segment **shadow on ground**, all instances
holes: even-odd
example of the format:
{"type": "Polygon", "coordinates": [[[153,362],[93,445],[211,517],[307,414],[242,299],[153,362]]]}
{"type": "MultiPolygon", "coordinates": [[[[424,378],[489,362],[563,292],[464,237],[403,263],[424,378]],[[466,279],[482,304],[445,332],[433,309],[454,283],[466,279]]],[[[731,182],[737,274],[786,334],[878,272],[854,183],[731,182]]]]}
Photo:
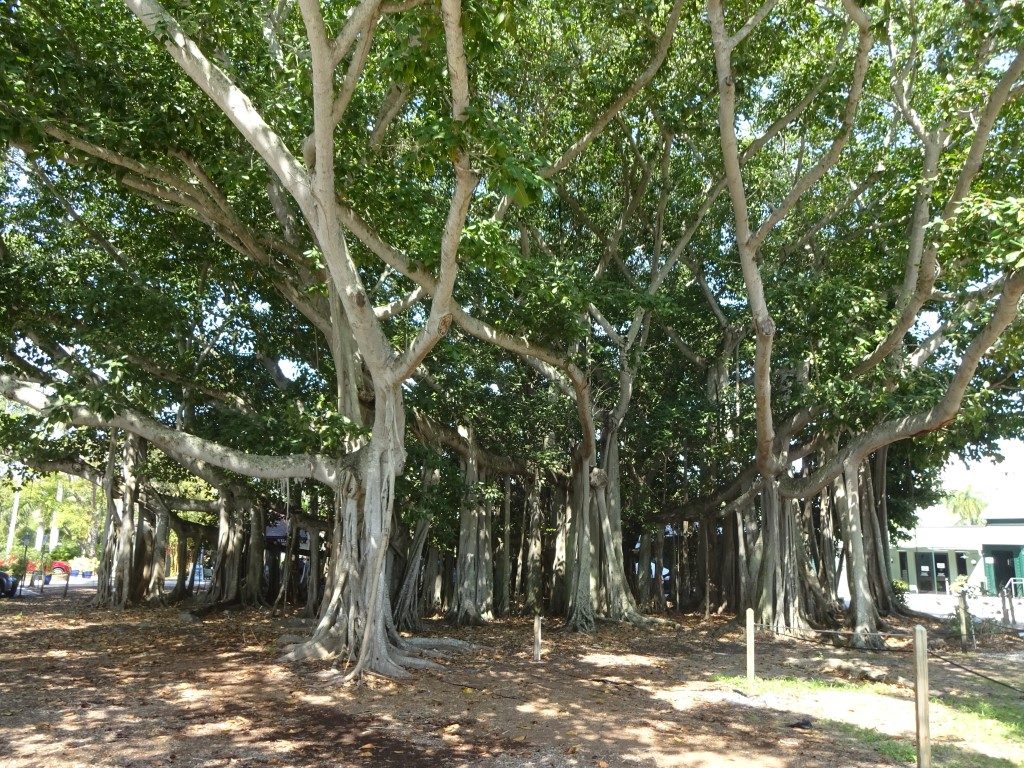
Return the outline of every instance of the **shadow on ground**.
{"type": "MultiPolygon", "coordinates": [[[[530,663],[530,622],[516,619],[473,630],[431,626],[430,633],[455,634],[476,643],[478,650],[445,661],[443,670],[418,673],[405,684],[373,679],[363,686],[340,687],[331,664],[279,665],[276,641],[284,626],[265,612],[213,616],[202,622],[184,621],[178,609],[94,612],[82,596],[0,603],[3,643],[0,647],[0,765],[22,768],[57,760],[70,765],[153,766],[281,765],[286,766],[682,766],[756,765],[771,768],[898,765],[914,760],[912,740],[899,726],[892,732],[851,724],[842,712],[804,712],[788,703],[750,695],[716,678],[741,673],[744,655],[733,625],[722,622],[645,631],[605,626],[594,637],[547,632],[545,663],[530,663]]],[[[951,742],[936,745],[937,764],[1004,768],[1016,763],[951,742]]],[[[763,673],[786,669],[785,654],[795,649],[789,644],[776,653],[765,650],[763,673]]]]}

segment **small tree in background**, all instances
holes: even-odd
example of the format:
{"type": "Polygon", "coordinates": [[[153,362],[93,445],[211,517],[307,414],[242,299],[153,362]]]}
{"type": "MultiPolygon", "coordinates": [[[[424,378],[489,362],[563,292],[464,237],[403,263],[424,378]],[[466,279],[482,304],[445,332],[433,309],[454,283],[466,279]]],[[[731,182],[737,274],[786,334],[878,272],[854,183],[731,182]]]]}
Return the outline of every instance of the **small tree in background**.
{"type": "Polygon", "coordinates": [[[944,503],[949,512],[956,517],[959,525],[971,526],[983,524],[984,520],[984,512],[988,504],[975,494],[972,488],[969,486],[963,490],[950,492],[944,495],[944,503]]]}

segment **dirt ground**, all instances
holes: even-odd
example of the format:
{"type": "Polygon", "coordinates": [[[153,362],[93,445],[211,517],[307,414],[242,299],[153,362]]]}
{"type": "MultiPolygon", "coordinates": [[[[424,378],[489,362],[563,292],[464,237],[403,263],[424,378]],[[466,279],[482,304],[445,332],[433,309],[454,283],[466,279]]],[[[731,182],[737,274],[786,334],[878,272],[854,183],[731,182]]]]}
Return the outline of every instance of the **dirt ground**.
{"type": "MultiPolygon", "coordinates": [[[[763,766],[769,768],[900,765],[913,760],[914,720],[912,654],[900,651],[858,655],[818,643],[763,637],[758,642],[758,675],[767,680],[748,692],[741,680],[745,666],[742,628],[724,619],[682,616],[676,625],[645,630],[607,625],[590,637],[558,632],[555,621],[545,630],[544,661],[532,663],[532,622],[519,618],[467,630],[430,622],[426,634],[463,638],[476,647],[442,660],[442,670],[418,672],[406,683],[374,679],[358,686],[340,685],[341,673],[329,663],[279,664],[278,637],[296,631],[294,621],[254,610],[193,620],[177,608],[103,612],[89,609],[85,592],[63,599],[58,594],[0,602],[0,765],[16,768],[41,766],[514,766],[763,766]],[[882,680],[872,684],[803,685],[793,678],[836,682],[864,675],[882,680]]],[[[1024,766],[1024,743],[985,726],[968,729],[944,699],[986,700],[1019,712],[1024,735],[1024,699],[1018,693],[933,658],[930,667],[936,765],[1024,766]]],[[[1005,636],[991,639],[981,653],[963,654],[941,645],[942,655],[1024,689],[1024,641],[1005,636]]]]}

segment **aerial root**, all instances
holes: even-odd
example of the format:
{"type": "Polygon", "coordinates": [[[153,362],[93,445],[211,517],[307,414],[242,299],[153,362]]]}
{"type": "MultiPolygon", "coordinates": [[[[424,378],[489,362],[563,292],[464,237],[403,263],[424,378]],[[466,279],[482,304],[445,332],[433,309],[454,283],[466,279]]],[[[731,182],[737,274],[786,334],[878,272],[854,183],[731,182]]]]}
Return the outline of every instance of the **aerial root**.
{"type": "Polygon", "coordinates": [[[476,650],[480,647],[465,641],[452,638],[403,638],[403,643],[418,650],[428,649],[431,650],[442,650],[447,649],[465,651],[476,650]]]}
{"type": "Polygon", "coordinates": [[[328,648],[320,640],[306,640],[306,641],[295,643],[288,647],[282,657],[280,657],[280,661],[285,662],[308,660],[325,660],[333,658],[337,655],[336,652],[328,648]]]}
{"type": "Polygon", "coordinates": [[[855,631],[851,639],[851,647],[861,650],[884,650],[884,642],[878,633],[873,631],[855,631]]]}

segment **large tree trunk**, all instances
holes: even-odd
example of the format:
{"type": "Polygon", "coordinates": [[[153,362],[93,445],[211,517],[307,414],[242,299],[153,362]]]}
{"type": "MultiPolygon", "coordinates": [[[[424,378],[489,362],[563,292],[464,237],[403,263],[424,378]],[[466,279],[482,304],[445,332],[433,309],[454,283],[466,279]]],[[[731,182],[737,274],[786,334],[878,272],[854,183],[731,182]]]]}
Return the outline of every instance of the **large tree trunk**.
{"type": "Polygon", "coordinates": [[[595,617],[591,579],[591,547],[590,514],[591,468],[589,458],[580,450],[574,455],[569,502],[569,529],[567,553],[567,573],[568,591],[566,628],[571,631],[592,632],[595,625],[595,617]]]}
{"type": "Polygon", "coordinates": [[[860,478],[862,519],[868,567],[869,584],[879,615],[884,616],[891,614],[894,609],[894,601],[890,601],[891,583],[887,576],[888,570],[883,559],[886,555],[879,526],[870,463],[866,461],[862,467],[860,478]]]}
{"type": "Polygon", "coordinates": [[[709,530],[712,524],[709,518],[705,518],[701,523],[698,555],[700,571],[703,577],[702,585],[704,620],[710,619],[712,600],[712,579],[711,575],[712,545],[709,530]]]}
{"type": "Polygon", "coordinates": [[[306,527],[308,539],[308,569],[306,583],[306,599],[305,614],[309,617],[317,617],[321,598],[320,585],[323,568],[320,558],[321,550],[320,528],[313,526],[306,527]]]}
{"type": "Polygon", "coordinates": [[[111,571],[113,575],[113,598],[111,603],[114,607],[123,608],[130,604],[134,588],[133,578],[135,574],[134,549],[136,533],[136,518],[138,514],[139,486],[138,474],[143,457],[142,439],[130,433],[125,437],[122,462],[122,483],[123,487],[121,516],[117,530],[111,571]]]}
{"type": "Polygon", "coordinates": [[[174,588],[168,598],[169,602],[173,602],[182,599],[186,593],[188,574],[188,553],[187,538],[183,526],[179,525],[173,528],[176,536],[176,552],[177,566],[176,583],[174,588]]]}
{"type": "Polygon", "coordinates": [[[264,566],[266,546],[266,528],[263,501],[259,501],[250,505],[249,514],[249,531],[246,561],[245,575],[241,593],[241,599],[244,605],[257,606],[265,604],[264,591],[264,566]]]}
{"type": "Polygon", "coordinates": [[[821,497],[821,520],[820,543],[823,571],[821,578],[826,585],[828,594],[832,602],[838,606],[839,568],[841,562],[840,557],[844,555],[844,547],[836,548],[837,530],[841,532],[842,524],[838,519],[839,515],[838,502],[840,496],[845,497],[845,487],[841,476],[836,479],[831,488],[823,489],[821,497]],[[833,504],[833,492],[836,502],[833,504]]]}
{"type": "Polygon", "coordinates": [[[862,529],[858,475],[858,466],[847,461],[844,469],[842,493],[837,493],[837,502],[843,526],[843,535],[846,546],[848,579],[851,593],[851,615],[854,632],[853,641],[854,647],[869,648],[881,648],[882,644],[877,632],[878,620],[877,612],[868,582],[868,576],[862,529]]]}
{"type": "Polygon", "coordinates": [[[873,574],[874,581],[873,588],[882,615],[888,615],[898,611],[898,602],[893,585],[890,556],[886,478],[887,446],[876,453],[873,464],[869,460],[865,470],[868,474],[867,486],[871,493],[872,529],[872,538],[875,548],[875,559],[879,566],[877,573],[873,574]]]}
{"type": "Polygon", "coordinates": [[[93,603],[98,607],[110,607],[114,605],[114,565],[117,546],[117,536],[120,524],[120,516],[114,496],[117,448],[116,435],[111,435],[103,482],[105,505],[104,523],[97,572],[97,591],[93,603]]]}
{"type": "Polygon", "coordinates": [[[495,579],[495,607],[497,615],[505,617],[510,611],[511,543],[511,478],[507,475],[504,480],[504,491],[502,505],[502,517],[501,534],[498,545],[497,564],[495,579]]]}
{"type": "Polygon", "coordinates": [[[743,509],[738,509],[735,514],[736,522],[736,533],[738,568],[738,595],[737,610],[751,607],[751,597],[757,570],[752,561],[748,540],[747,521],[753,517],[753,511],[750,506],[743,509]]]}
{"type": "Polygon", "coordinates": [[[446,615],[450,612],[455,601],[455,593],[456,587],[455,576],[457,557],[452,553],[445,552],[441,560],[441,606],[440,611],[446,615]]]}
{"type": "MultiPolygon", "coordinates": [[[[600,540],[602,605],[607,618],[617,621],[626,621],[641,625],[645,622],[638,609],[628,585],[623,550],[621,516],[621,495],[618,432],[617,428],[606,436],[602,482],[593,490],[597,501],[600,540]]],[[[664,611],[664,596],[659,587],[660,598],[656,604],[664,611]]],[[[655,577],[660,586],[661,576],[660,571],[655,577]]],[[[665,531],[662,527],[662,540],[665,531]]]]}
{"type": "Polygon", "coordinates": [[[721,558],[720,556],[719,593],[720,602],[719,612],[729,611],[733,613],[738,613],[739,606],[740,580],[738,569],[738,538],[740,534],[735,516],[729,515],[722,522],[723,533],[721,558]]]}
{"type": "MultiPolygon", "coordinates": [[[[458,580],[454,618],[457,624],[479,624],[492,619],[493,585],[493,566],[491,544],[491,503],[483,492],[483,478],[481,470],[472,454],[465,461],[464,477],[467,490],[461,511],[457,570],[458,580]]],[[[472,428],[460,430],[470,444],[474,443],[472,428]]]]}
{"type": "Polygon", "coordinates": [[[762,505],[762,543],[759,569],[753,602],[756,620],[778,632],[802,632],[810,628],[802,581],[807,557],[796,520],[796,510],[787,508],[779,494],[778,483],[773,480],[767,482],[761,495],[762,505]]]}
{"type": "Polygon", "coordinates": [[[652,549],[652,555],[654,563],[653,586],[654,607],[657,612],[664,613],[667,609],[664,587],[664,527],[660,524],[654,536],[654,545],[652,549]]]}
{"type": "Polygon", "coordinates": [[[568,498],[568,490],[563,478],[557,478],[551,487],[552,507],[554,511],[555,533],[554,538],[549,607],[550,611],[557,614],[564,614],[567,609],[567,550],[569,519],[568,498]]]}
{"type": "Polygon", "coordinates": [[[169,527],[169,513],[167,509],[159,508],[156,512],[156,523],[154,539],[154,549],[151,561],[152,566],[145,595],[146,600],[163,602],[165,592],[166,569],[169,527]]]}
{"type": "Polygon", "coordinates": [[[394,609],[394,623],[399,630],[419,630],[421,626],[420,594],[419,583],[422,569],[423,553],[428,538],[431,520],[428,515],[418,518],[412,541],[403,580],[394,609]]]}
{"type": "Polygon", "coordinates": [[[422,600],[423,615],[430,616],[443,612],[443,582],[444,576],[442,555],[436,546],[428,546],[426,564],[424,568],[422,583],[422,600]]]}
{"type": "Polygon", "coordinates": [[[652,535],[648,530],[641,533],[638,558],[637,593],[637,599],[641,607],[646,610],[651,606],[651,588],[652,580],[651,569],[652,535]]]}
{"type": "Polygon", "coordinates": [[[529,520],[529,531],[526,570],[526,606],[528,611],[537,614],[543,611],[542,560],[542,538],[543,510],[540,498],[540,478],[536,473],[527,491],[529,520]]]}
{"type": "MultiPolygon", "coordinates": [[[[136,519],[134,536],[132,542],[131,571],[128,583],[129,587],[128,604],[136,605],[144,599],[148,584],[154,547],[153,532],[147,519],[147,512],[141,477],[135,477],[135,495],[134,514],[136,519]]],[[[136,474],[140,474],[147,455],[147,444],[145,440],[138,438],[137,446],[138,456],[134,470],[136,474]]]]}
{"type": "Polygon", "coordinates": [[[233,494],[229,491],[223,490],[219,493],[218,505],[219,509],[218,520],[218,539],[211,586],[209,592],[209,600],[214,603],[236,601],[239,597],[242,534],[233,494]]]}
{"type": "Polygon", "coordinates": [[[430,662],[414,656],[413,643],[400,637],[394,624],[385,576],[385,565],[393,511],[395,477],[404,465],[404,413],[400,386],[375,386],[374,422],[370,442],[360,450],[358,467],[345,469],[336,488],[335,524],[327,585],[316,629],[308,641],[291,646],[286,655],[287,659],[346,657],[356,661],[347,679],[371,672],[393,677],[405,677],[409,666],[431,666],[430,662]]]}
{"type": "Polygon", "coordinates": [[[519,540],[513,576],[514,577],[513,595],[518,600],[524,599],[525,593],[525,573],[528,544],[529,512],[529,495],[528,488],[524,488],[519,540]]]}

